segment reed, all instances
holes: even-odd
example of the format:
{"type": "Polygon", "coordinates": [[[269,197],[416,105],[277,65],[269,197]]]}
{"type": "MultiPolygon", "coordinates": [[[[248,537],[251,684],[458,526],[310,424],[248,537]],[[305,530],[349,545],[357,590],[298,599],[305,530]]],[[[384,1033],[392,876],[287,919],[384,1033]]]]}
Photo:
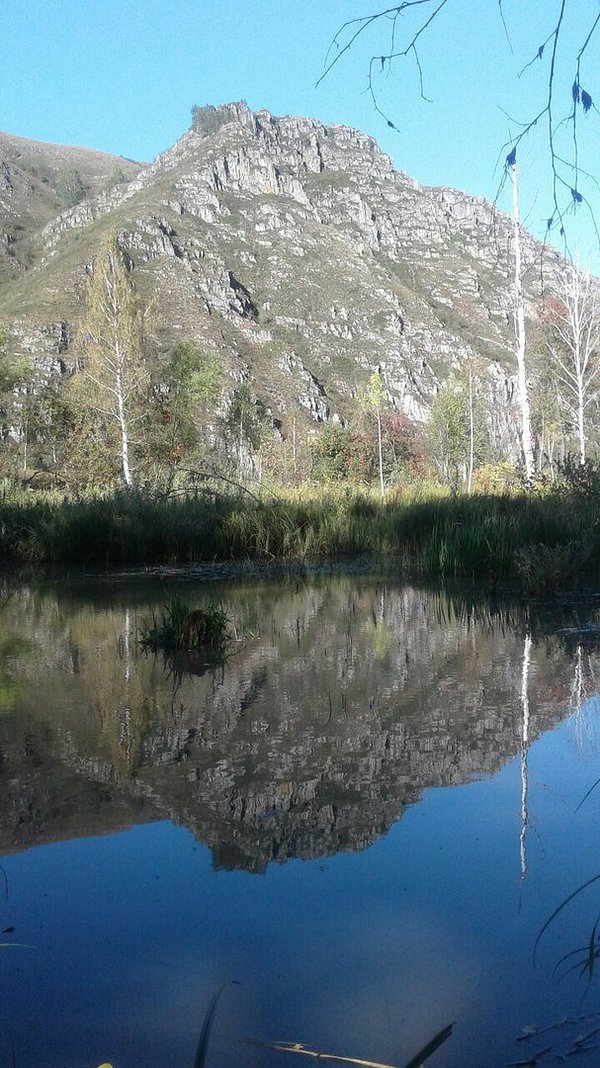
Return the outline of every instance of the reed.
{"type": "Polygon", "coordinates": [[[594,497],[563,488],[538,494],[511,493],[450,496],[439,491],[426,498],[413,490],[391,494],[382,503],[372,491],[312,486],[275,496],[266,492],[261,497],[213,491],[169,499],[119,492],[108,495],[66,499],[46,494],[13,496],[0,502],[0,558],[24,563],[129,566],[172,565],[215,560],[295,560],[344,554],[370,553],[394,562],[398,569],[440,578],[516,579],[533,594],[548,594],[568,582],[575,582],[582,570],[594,571],[600,562],[600,534],[594,497]]]}
{"type": "Polygon", "coordinates": [[[213,995],[206,1012],[203,1021],[194,1061],[194,1068],[205,1068],[210,1035],[213,1024],[218,1003],[226,987],[232,983],[239,985],[234,979],[223,984],[213,995]]]}

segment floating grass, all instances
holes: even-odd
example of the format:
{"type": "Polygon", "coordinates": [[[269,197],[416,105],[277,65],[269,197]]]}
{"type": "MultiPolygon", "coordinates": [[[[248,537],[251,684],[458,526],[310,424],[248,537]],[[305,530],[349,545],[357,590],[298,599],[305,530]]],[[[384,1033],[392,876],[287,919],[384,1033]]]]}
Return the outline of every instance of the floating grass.
{"type": "Polygon", "coordinates": [[[360,1066],[363,1068],[395,1068],[392,1066],[374,1061],[331,1054],[312,1049],[300,1043],[276,1042],[270,1043],[256,1043],[262,1047],[270,1049],[279,1052],[283,1052],[295,1054],[299,1054],[320,1060],[325,1060],[360,1066]]]}
{"type": "MultiPolygon", "coordinates": [[[[339,1055],[313,1049],[301,1043],[293,1042],[262,1042],[257,1044],[265,1048],[271,1049],[276,1051],[302,1055],[316,1059],[332,1061],[358,1066],[362,1068],[395,1068],[393,1066],[370,1060],[339,1055]]],[[[454,1026],[454,1022],[446,1026],[433,1036],[419,1052],[406,1064],[403,1068],[420,1068],[452,1034],[454,1026]]]]}

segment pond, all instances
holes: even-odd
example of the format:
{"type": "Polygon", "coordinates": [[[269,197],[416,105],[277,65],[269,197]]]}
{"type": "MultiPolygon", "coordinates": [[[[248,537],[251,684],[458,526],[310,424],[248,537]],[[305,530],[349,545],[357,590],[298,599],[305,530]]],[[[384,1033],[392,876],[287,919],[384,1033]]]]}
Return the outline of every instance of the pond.
{"type": "Polygon", "coordinates": [[[93,1068],[106,1060],[116,1068],[193,1068],[206,1009],[223,984],[204,1063],[211,1068],[291,1065],[313,1061],[256,1043],[302,1043],[311,1050],[403,1066],[439,1032],[455,1026],[426,1063],[446,1068],[497,1066],[520,1061],[556,1065],[564,1055],[576,1065],[600,1064],[600,989],[594,969],[600,880],[567,897],[598,875],[600,653],[584,623],[596,622],[594,601],[555,613],[543,606],[507,605],[356,574],[217,584],[129,576],[5,584],[0,617],[0,997],[0,1063],[18,1068],[93,1068]],[[138,631],[178,591],[195,606],[219,599],[238,633],[225,664],[172,663],[140,653],[138,631]]]}

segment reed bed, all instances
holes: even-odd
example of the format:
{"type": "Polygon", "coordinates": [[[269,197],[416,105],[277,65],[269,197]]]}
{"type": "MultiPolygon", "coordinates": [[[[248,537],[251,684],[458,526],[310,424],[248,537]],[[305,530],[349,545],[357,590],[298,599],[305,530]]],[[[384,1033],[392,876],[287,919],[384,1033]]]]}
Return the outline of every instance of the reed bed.
{"type": "Polygon", "coordinates": [[[112,566],[182,565],[212,561],[300,560],[363,553],[395,560],[398,569],[447,578],[488,578],[491,582],[517,576],[533,592],[550,593],[546,587],[574,581],[582,570],[595,571],[600,561],[600,533],[596,499],[575,490],[528,494],[452,496],[439,493],[423,499],[419,492],[391,494],[382,502],[370,491],[309,487],[277,495],[226,494],[215,492],[185,497],[161,498],[121,492],[85,498],[64,498],[48,495],[16,495],[0,501],[0,559],[25,563],[112,566]]]}

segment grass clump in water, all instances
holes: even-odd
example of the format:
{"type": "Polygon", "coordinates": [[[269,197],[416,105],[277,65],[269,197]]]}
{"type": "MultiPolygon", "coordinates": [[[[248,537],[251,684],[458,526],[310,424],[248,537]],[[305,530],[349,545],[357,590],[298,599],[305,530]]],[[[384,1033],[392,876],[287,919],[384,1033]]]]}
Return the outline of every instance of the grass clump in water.
{"type": "Polygon", "coordinates": [[[217,654],[223,652],[229,640],[229,632],[230,620],[222,608],[211,603],[203,608],[192,608],[188,600],[176,595],[163,609],[159,617],[153,616],[152,623],[140,629],[139,644],[144,651],[173,653],[178,651],[189,652],[199,650],[217,654]]]}

